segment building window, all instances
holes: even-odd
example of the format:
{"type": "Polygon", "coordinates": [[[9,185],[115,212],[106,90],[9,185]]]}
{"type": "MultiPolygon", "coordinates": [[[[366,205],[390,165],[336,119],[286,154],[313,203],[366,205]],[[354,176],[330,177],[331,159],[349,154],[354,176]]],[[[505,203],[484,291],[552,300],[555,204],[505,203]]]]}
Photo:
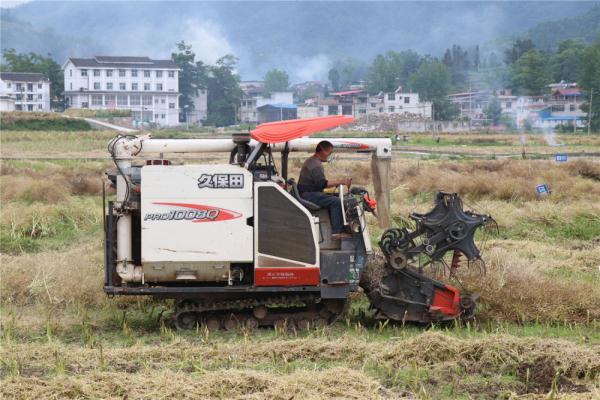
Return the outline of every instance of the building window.
{"type": "Polygon", "coordinates": [[[395,100],[395,94],[393,93],[388,93],[388,100],[393,101],[395,100]]]}
{"type": "Polygon", "coordinates": [[[126,95],[118,95],[117,98],[117,105],[122,106],[127,106],[128,104],[128,96],[126,95]]]}
{"type": "Polygon", "coordinates": [[[93,106],[101,106],[103,102],[103,100],[102,95],[92,95],[92,97],[91,102],[93,106]]]}
{"type": "Polygon", "coordinates": [[[152,96],[150,95],[143,95],[142,98],[142,105],[152,105],[152,96]]]}
{"type": "Polygon", "coordinates": [[[29,111],[33,111],[33,106],[32,104],[28,104],[27,106],[27,110],[29,111]]]}
{"type": "Polygon", "coordinates": [[[388,109],[389,112],[391,113],[395,112],[395,107],[393,106],[389,106],[388,109]]]}
{"type": "Polygon", "coordinates": [[[42,84],[38,84],[38,89],[42,89],[42,84]]]}
{"type": "Polygon", "coordinates": [[[107,106],[114,107],[115,103],[115,96],[113,95],[106,95],[105,98],[105,105],[107,106]]]}
{"type": "Polygon", "coordinates": [[[569,109],[571,112],[576,111],[576,106],[575,104],[571,104],[569,107],[569,109]]]}
{"type": "Polygon", "coordinates": [[[9,81],[7,84],[7,88],[11,88],[11,84],[9,81]]]}
{"type": "Polygon", "coordinates": [[[151,90],[150,85],[150,83],[144,83],[144,91],[149,91],[151,90]]]}
{"type": "Polygon", "coordinates": [[[70,77],[72,77],[72,69],[70,69],[69,72],[70,77]]]}
{"type": "Polygon", "coordinates": [[[41,104],[38,104],[38,109],[41,110],[43,108],[41,104]]]}
{"type": "Polygon", "coordinates": [[[109,82],[107,83],[106,84],[106,89],[109,90],[113,90],[113,84],[109,82]]]}
{"type": "Polygon", "coordinates": [[[162,78],[163,74],[163,71],[157,70],[156,73],[156,78],[162,78]]]}
{"type": "Polygon", "coordinates": [[[159,99],[155,97],[154,102],[155,104],[159,104],[159,99]]]}
{"type": "Polygon", "coordinates": [[[41,100],[43,99],[43,95],[42,94],[38,94],[38,99],[41,100]]]}
{"type": "Polygon", "coordinates": [[[506,102],[506,109],[511,109],[512,107],[512,103],[510,102],[506,102]]]}
{"type": "Polygon", "coordinates": [[[111,70],[106,70],[106,77],[112,77],[112,75],[113,71],[111,70]]]}
{"type": "Polygon", "coordinates": [[[99,90],[101,89],[101,85],[100,82],[94,82],[94,85],[93,83],[94,90],[99,90]]]}
{"type": "Polygon", "coordinates": [[[364,109],[359,109],[359,114],[366,114],[366,111],[368,110],[364,109]]]}
{"type": "Polygon", "coordinates": [[[86,77],[88,76],[87,69],[82,69],[81,71],[81,75],[82,77],[86,77]]]}
{"type": "Polygon", "coordinates": [[[33,90],[33,84],[29,83],[27,85],[27,90],[28,92],[32,92],[33,90]]]}
{"type": "Polygon", "coordinates": [[[126,75],[126,71],[123,69],[119,69],[119,77],[125,77],[126,75]]]}
{"type": "Polygon", "coordinates": [[[378,105],[375,103],[371,103],[371,107],[374,108],[378,105]]]}
{"type": "Polygon", "coordinates": [[[133,106],[138,106],[141,104],[141,100],[139,95],[134,95],[130,96],[130,105],[133,106]]]}
{"type": "Polygon", "coordinates": [[[95,77],[99,77],[100,75],[100,70],[98,69],[94,69],[93,72],[93,76],[95,77]]]}
{"type": "Polygon", "coordinates": [[[16,83],[16,90],[18,91],[22,91],[23,89],[22,84],[20,83],[16,83]]]}
{"type": "Polygon", "coordinates": [[[15,105],[15,110],[17,111],[21,111],[22,109],[22,105],[18,104],[19,105],[15,105]]]}
{"type": "Polygon", "coordinates": [[[33,101],[33,94],[27,94],[27,100],[29,101],[33,101]]]}
{"type": "Polygon", "coordinates": [[[404,97],[404,102],[405,104],[409,104],[410,102],[410,97],[404,97]]]}
{"type": "Polygon", "coordinates": [[[552,105],[551,111],[552,110],[554,112],[564,112],[565,110],[565,106],[563,105],[552,105]]]}
{"type": "Polygon", "coordinates": [[[22,94],[16,94],[16,100],[18,101],[22,100],[22,94]]]}
{"type": "Polygon", "coordinates": [[[126,83],[122,83],[124,82],[120,83],[119,84],[119,90],[123,90],[122,91],[126,90],[126,83]]]}
{"type": "Polygon", "coordinates": [[[163,97],[161,100],[161,104],[165,104],[166,102],[166,101],[163,97]]]}
{"type": "Polygon", "coordinates": [[[161,83],[157,83],[159,84],[156,84],[156,90],[158,91],[162,91],[163,89],[163,85],[161,83]]]}
{"type": "Polygon", "coordinates": [[[174,78],[175,76],[175,71],[168,71],[168,77],[170,78],[174,78]]]}
{"type": "Polygon", "coordinates": [[[174,109],[175,107],[175,103],[169,103],[169,109],[174,109]]]}
{"type": "Polygon", "coordinates": [[[70,86],[70,90],[73,90],[73,85],[71,81],[70,86]]]}
{"type": "Polygon", "coordinates": [[[131,86],[131,90],[136,91],[138,90],[138,83],[132,83],[131,86]]]}
{"type": "Polygon", "coordinates": [[[159,114],[154,114],[154,116],[155,120],[159,118],[159,114]]]}
{"type": "Polygon", "coordinates": [[[161,114],[161,119],[165,119],[165,114],[161,114]]]}
{"type": "Polygon", "coordinates": [[[151,71],[149,70],[144,70],[144,76],[145,78],[149,78],[150,76],[151,71]]]}

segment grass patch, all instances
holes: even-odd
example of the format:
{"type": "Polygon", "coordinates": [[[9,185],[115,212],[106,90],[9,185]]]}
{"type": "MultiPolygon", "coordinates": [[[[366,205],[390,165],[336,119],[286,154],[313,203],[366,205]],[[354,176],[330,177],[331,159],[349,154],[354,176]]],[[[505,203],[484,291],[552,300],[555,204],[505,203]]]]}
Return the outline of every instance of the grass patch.
{"type": "Polygon", "coordinates": [[[0,249],[2,253],[11,254],[63,248],[72,242],[102,229],[102,211],[101,202],[96,198],[74,197],[69,202],[58,204],[33,204],[24,209],[13,202],[3,206],[1,213],[2,219],[0,226],[0,249]]]}

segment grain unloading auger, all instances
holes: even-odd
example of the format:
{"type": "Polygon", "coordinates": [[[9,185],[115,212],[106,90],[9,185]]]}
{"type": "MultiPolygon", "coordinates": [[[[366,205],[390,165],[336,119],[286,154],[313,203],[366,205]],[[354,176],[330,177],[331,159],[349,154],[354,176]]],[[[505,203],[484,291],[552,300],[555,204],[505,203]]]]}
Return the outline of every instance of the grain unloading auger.
{"type": "MultiPolygon", "coordinates": [[[[320,118],[262,124],[249,134],[234,134],[231,139],[153,139],[149,136],[117,136],[108,145],[117,168],[107,174],[116,187],[116,200],[107,203],[105,224],[105,292],[110,295],[141,295],[177,299],[173,320],[177,328],[192,328],[200,324],[210,329],[285,325],[301,328],[332,323],[344,312],[350,292],[358,292],[367,262],[373,255],[365,213],[374,210],[374,203],[365,189],[354,187],[346,194],[341,186],[337,195],[343,207],[345,224],[351,233],[349,238],[333,240],[328,211],[300,197],[294,180],[288,178],[288,157],[290,152],[311,152],[322,139],[330,141],[336,151],[367,153],[372,155],[371,166],[380,227],[389,228],[391,222],[388,175],[391,163],[391,141],[383,138],[308,138],[310,134],[354,121],[352,117],[335,116],[320,118]],[[174,165],[166,158],[182,154],[200,154],[229,152],[229,162],[225,164],[190,164],[174,165]],[[281,154],[279,170],[273,156],[276,152],[281,154]]],[[[438,194],[436,206],[429,214],[411,216],[417,223],[417,230],[387,229],[379,244],[387,259],[380,281],[363,285],[380,318],[423,322],[455,319],[473,313],[473,297],[459,294],[457,290],[421,274],[424,259],[439,260],[448,252],[462,253],[471,261],[478,260],[479,252],[473,242],[474,231],[487,221],[487,217],[463,211],[458,195],[438,194]]]]}

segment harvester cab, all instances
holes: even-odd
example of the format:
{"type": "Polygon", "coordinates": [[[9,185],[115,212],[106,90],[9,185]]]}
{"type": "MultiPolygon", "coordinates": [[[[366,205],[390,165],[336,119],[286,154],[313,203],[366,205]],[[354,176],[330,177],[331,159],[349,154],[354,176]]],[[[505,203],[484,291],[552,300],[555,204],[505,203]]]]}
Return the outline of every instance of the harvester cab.
{"type": "MultiPolygon", "coordinates": [[[[354,121],[350,116],[328,117],[261,124],[249,134],[236,134],[230,139],[153,139],[149,136],[118,136],[108,144],[117,169],[108,175],[116,187],[116,200],[108,202],[105,221],[105,292],[111,295],[143,295],[176,299],[176,308],[172,316],[175,326],[182,329],[203,325],[209,329],[268,326],[304,327],[330,324],[344,312],[349,293],[357,291],[372,250],[365,213],[377,211],[381,227],[390,227],[388,174],[391,160],[391,141],[385,138],[328,139],[337,151],[370,153],[376,203],[365,189],[354,187],[347,193],[341,187],[338,194],[351,235],[348,239],[332,240],[328,211],[300,197],[294,178],[288,177],[288,157],[290,152],[311,151],[321,139],[308,138],[310,134],[354,121]],[[164,155],[211,153],[229,153],[229,162],[173,165],[164,155]],[[278,153],[281,161],[279,170],[273,155],[278,153]]],[[[407,243],[397,240],[397,232],[388,230],[380,243],[387,260],[380,284],[363,285],[380,318],[421,321],[453,319],[473,310],[473,304],[460,297],[457,290],[426,277],[407,265],[419,253],[469,250],[473,259],[479,256],[477,248],[469,242],[478,226],[485,222],[475,214],[457,214],[456,209],[438,206],[433,216],[440,221],[451,214],[453,219],[428,225],[426,215],[421,217],[419,231],[407,234],[407,243]],[[427,243],[419,247],[412,244],[419,235],[425,235],[427,243]]]]}

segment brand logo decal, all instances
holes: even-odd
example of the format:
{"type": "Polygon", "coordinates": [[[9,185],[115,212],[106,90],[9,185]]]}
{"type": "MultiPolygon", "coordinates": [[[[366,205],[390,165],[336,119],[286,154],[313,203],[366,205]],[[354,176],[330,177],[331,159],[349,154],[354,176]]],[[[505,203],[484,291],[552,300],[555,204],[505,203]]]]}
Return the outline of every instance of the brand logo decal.
{"type": "Polygon", "coordinates": [[[151,220],[159,221],[172,220],[187,220],[193,222],[207,222],[224,221],[238,218],[242,216],[242,214],[234,211],[212,206],[195,204],[181,203],[156,202],[152,204],[175,207],[179,208],[160,213],[146,213],[144,216],[144,221],[151,220]]]}
{"type": "Polygon", "coordinates": [[[203,188],[226,189],[239,189],[244,187],[244,174],[202,174],[198,180],[198,186],[201,190],[203,188]]]}

